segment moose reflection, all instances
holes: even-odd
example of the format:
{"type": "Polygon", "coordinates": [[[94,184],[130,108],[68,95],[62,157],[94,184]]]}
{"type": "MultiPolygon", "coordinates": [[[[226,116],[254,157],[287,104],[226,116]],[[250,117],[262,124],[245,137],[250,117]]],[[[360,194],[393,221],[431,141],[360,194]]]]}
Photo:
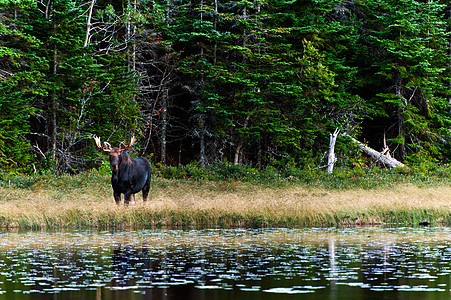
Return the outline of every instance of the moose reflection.
{"type": "Polygon", "coordinates": [[[124,194],[124,204],[128,205],[132,197],[135,202],[135,198],[134,194],[142,190],[143,201],[147,200],[150,189],[151,171],[151,164],[147,158],[141,157],[132,159],[130,155],[125,151],[131,148],[136,143],[136,138],[133,136],[129,145],[126,145],[125,142],[121,142],[118,148],[112,148],[110,144],[106,142],[102,145],[99,137],[95,137],[95,142],[98,148],[109,153],[110,166],[112,173],[111,182],[113,190],[113,193],[116,204],[120,204],[121,200],[121,194],[124,194]]]}

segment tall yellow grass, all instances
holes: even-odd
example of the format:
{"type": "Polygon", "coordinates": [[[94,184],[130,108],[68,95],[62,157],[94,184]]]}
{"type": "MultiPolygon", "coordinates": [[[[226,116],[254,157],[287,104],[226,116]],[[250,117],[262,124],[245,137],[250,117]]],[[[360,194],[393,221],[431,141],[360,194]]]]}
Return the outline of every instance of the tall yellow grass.
{"type": "Polygon", "coordinates": [[[65,184],[48,186],[36,185],[29,189],[0,187],[0,226],[5,227],[45,228],[86,226],[93,227],[110,227],[179,226],[224,226],[228,227],[241,226],[322,226],[356,224],[402,223],[412,223],[423,221],[434,223],[451,224],[451,186],[426,187],[404,184],[395,188],[367,190],[362,189],[344,190],[329,190],[296,185],[274,188],[270,188],[238,182],[226,182],[170,181],[159,178],[153,182],[150,200],[143,204],[141,194],[136,194],[136,203],[125,207],[122,203],[119,207],[113,202],[112,191],[107,179],[100,178],[75,187],[68,188],[65,184]]]}

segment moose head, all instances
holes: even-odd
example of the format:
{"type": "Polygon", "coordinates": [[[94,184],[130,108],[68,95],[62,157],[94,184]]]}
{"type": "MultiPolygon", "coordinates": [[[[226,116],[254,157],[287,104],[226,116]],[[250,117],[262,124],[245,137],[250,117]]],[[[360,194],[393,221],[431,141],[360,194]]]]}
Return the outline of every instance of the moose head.
{"type": "Polygon", "coordinates": [[[112,148],[110,144],[106,142],[102,145],[99,137],[94,137],[97,147],[102,150],[109,153],[110,166],[112,171],[114,172],[118,170],[118,167],[122,160],[128,158],[128,156],[122,156],[121,153],[129,149],[135,144],[136,140],[135,136],[133,136],[129,145],[126,145],[124,141],[120,143],[118,148],[112,148]]]}

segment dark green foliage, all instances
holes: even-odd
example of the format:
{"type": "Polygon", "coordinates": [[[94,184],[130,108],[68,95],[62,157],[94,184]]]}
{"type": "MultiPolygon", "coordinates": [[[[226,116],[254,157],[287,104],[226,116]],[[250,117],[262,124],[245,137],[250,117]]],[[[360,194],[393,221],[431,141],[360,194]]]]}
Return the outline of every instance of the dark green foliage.
{"type": "Polygon", "coordinates": [[[374,17],[368,20],[371,25],[367,37],[372,46],[379,51],[373,59],[368,56],[368,60],[372,62],[372,67],[381,80],[379,84],[382,88],[375,99],[382,105],[387,116],[386,130],[390,132],[394,145],[398,144],[396,154],[402,159],[409,157],[415,162],[427,160],[432,157],[442,158],[437,147],[442,142],[443,137],[449,136],[450,119],[449,114],[450,109],[448,99],[450,90],[448,85],[450,72],[449,67],[450,58],[449,37],[447,21],[443,16],[447,6],[439,1],[416,2],[408,1],[368,1],[367,9],[380,12],[374,17]]]}
{"type": "Polygon", "coordinates": [[[32,162],[31,147],[27,139],[27,135],[30,129],[29,118],[39,111],[32,104],[38,97],[46,95],[46,91],[39,87],[43,82],[42,64],[46,63],[26,50],[33,51],[40,47],[40,43],[32,36],[18,31],[11,28],[5,23],[0,23],[0,36],[2,36],[2,42],[0,45],[0,60],[1,64],[0,77],[0,171],[7,172],[23,172],[30,171],[32,162]]]}
{"type": "MultiPolygon", "coordinates": [[[[162,189],[175,185],[180,181],[189,180],[192,184],[204,187],[206,182],[223,182],[228,185],[223,187],[228,190],[233,190],[234,186],[239,182],[271,187],[281,187],[294,184],[336,190],[344,190],[360,188],[367,189],[385,189],[408,183],[421,187],[449,185],[451,181],[451,171],[448,166],[424,165],[408,169],[396,169],[392,170],[375,168],[337,168],[333,174],[327,174],[320,169],[312,170],[300,168],[292,164],[288,166],[268,166],[263,169],[259,170],[245,166],[239,166],[225,162],[200,168],[197,164],[182,165],[177,167],[167,166],[162,166],[153,169],[153,183],[162,189]],[[170,179],[170,182],[162,181],[158,178],[170,179]]],[[[104,163],[99,169],[87,171],[71,176],[61,172],[53,171],[30,175],[9,175],[0,177],[0,186],[7,188],[31,189],[40,188],[53,188],[67,192],[90,185],[95,185],[109,190],[110,173],[109,164],[104,163]]]]}
{"type": "Polygon", "coordinates": [[[238,181],[271,186],[282,186],[293,183],[307,185],[313,187],[320,187],[330,189],[348,189],[359,188],[368,189],[394,187],[398,184],[406,183],[410,183],[421,186],[449,184],[451,177],[451,172],[449,167],[445,166],[438,167],[432,163],[428,164],[422,164],[417,167],[409,169],[399,169],[389,170],[376,167],[370,168],[363,167],[345,168],[339,168],[335,170],[334,174],[327,174],[323,171],[318,169],[314,170],[300,168],[293,163],[273,166],[269,165],[260,170],[246,166],[236,165],[226,162],[222,162],[217,164],[213,164],[206,167],[200,167],[194,164],[182,165],[177,167],[169,166],[162,166],[154,171],[155,176],[167,179],[184,180],[209,181],[238,181]]]}
{"type": "MultiPolygon", "coordinates": [[[[88,4],[79,1],[55,0],[46,3],[0,0],[0,172],[25,172],[53,169],[73,173],[99,165],[104,154],[96,151],[92,137],[97,135],[114,146],[136,134],[139,140],[135,148],[140,155],[153,155],[154,163],[182,164],[186,166],[160,168],[161,175],[168,178],[196,178],[221,180],[251,178],[257,182],[273,179],[314,181],[316,172],[307,171],[324,165],[329,135],[336,127],[368,142],[371,147],[381,150],[384,133],[394,156],[427,173],[432,162],[446,164],[450,161],[451,93],[449,2],[441,1],[333,1],[313,0],[296,2],[280,0],[250,1],[148,1],[122,2],[97,0],[91,11],[88,4]]],[[[349,167],[362,159],[339,138],[336,147],[339,167],[349,167]]]]}
{"type": "Polygon", "coordinates": [[[52,168],[63,171],[76,172],[89,166],[93,156],[93,145],[92,138],[94,134],[101,135],[105,141],[116,131],[118,137],[114,136],[116,142],[122,141],[125,136],[129,137],[138,124],[138,108],[134,99],[136,92],[136,85],[125,64],[122,55],[115,52],[99,55],[94,47],[85,47],[83,43],[86,32],[86,22],[85,9],[73,1],[56,0],[45,3],[24,2],[19,5],[5,1],[0,2],[1,7],[5,9],[2,15],[7,22],[1,24],[2,36],[0,47],[2,65],[0,101],[2,106],[0,119],[1,125],[0,159],[1,169],[9,171],[8,167],[13,167],[19,171],[42,170],[52,168]]]}

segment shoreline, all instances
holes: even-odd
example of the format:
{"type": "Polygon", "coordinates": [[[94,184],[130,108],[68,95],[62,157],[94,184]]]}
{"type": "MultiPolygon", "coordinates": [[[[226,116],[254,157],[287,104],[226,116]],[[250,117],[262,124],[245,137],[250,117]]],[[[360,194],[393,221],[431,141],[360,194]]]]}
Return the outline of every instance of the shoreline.
{"type": "Polygon", "coordinates": [[[433,225],[451,225],[451,187],[446,184],[422,187],[408,183],[403,183],[387,188],[362,189],[358,188],[338,190],[294,184],[277,187],[270,187],[231,181],[226,182],[192,181],[188,180],[174,181],[158,178],[152,184],[151,197],[147,203],[143,203],[141,194],[136,194],[136,203],[124,208],[123,202],[118,206],[114,203],[111,187],[108,182],[109,178],[103,176],[101,180],[93,180],[84,184],[68,186],[64,180],[54,186],[38,184],[29,189],[0,187],[0,228],[41,229],[66,228],[97,228],[101,229],[124,228],[186,227],[194,226],[209,227],[248,227],[252,228],[267,227],[330,226],[375,225],[395,223],[400,224],[418,224],[423,221],[433,225]]]}

